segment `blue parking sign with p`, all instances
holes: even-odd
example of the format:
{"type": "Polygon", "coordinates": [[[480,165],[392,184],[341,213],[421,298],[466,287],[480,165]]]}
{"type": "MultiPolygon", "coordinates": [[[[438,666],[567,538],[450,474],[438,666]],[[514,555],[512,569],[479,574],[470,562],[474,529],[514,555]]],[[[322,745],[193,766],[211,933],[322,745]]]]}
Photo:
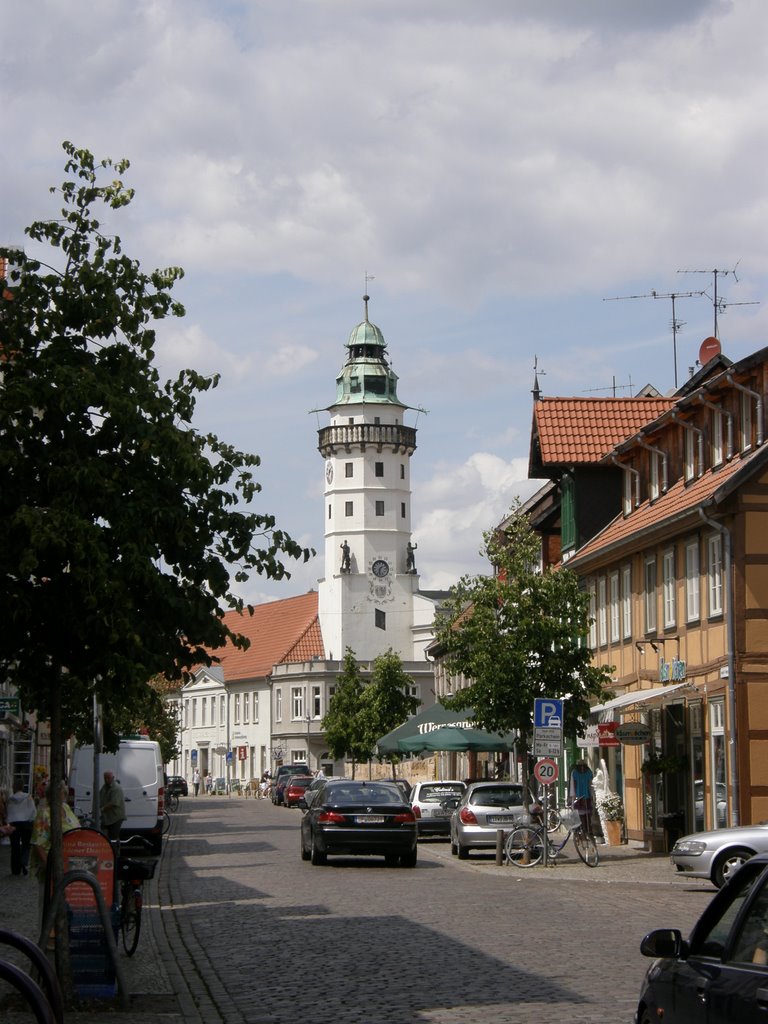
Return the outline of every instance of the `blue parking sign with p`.
{"type": "Polygon", "coordinates": [[[534,703],[534,726],[537,728],[544,728],[551,727],[562,728],[563,720],[563,700],[555,698],[535,698],[534,703]]]}

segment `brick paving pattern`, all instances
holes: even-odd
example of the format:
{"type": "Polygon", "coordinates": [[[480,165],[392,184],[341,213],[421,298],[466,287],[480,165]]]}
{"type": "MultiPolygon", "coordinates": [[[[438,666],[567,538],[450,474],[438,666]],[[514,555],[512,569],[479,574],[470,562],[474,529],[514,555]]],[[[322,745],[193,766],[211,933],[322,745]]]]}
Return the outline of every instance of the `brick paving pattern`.
{"type": "MultiPolygon", "coordinates": [[[[299,860],[298,810],[273,807],[268,800],[204,797],[182,799],[156,879],[149,883],[145,923],[136,957],[123,960],[132,994],[131,1018],[150,1024],[180,1021],[235,1024],[287,1024],[299,1018],[317,1024],[454,1024],[560,1024],[629,1024],[647,962],[639,953],[640,938],[650,928],[666,925],[689,929],[715,891],[711,884],[676,876],[667,859],[624,848],[601,849],[603,863],[593,871],[571,857],[551,868],[513,869],[496,866],[492,854],[473,855],[466,863],[451,857],[447,842],[420,843],[417,869],[386,868],[380,858],[331,859],[325,868],[299,860]]],[[[37,887],[28,880],[9,877],[8,847],[0,847],[0,922],[33,935],[37,887]]],[[[129,1016],[111,1008],[67,1014],[69,1024],[113,1022],[129,1016]]],[[[7,1014],[8,1024],[31,1020],[28,1014],[7,1014]]]]}

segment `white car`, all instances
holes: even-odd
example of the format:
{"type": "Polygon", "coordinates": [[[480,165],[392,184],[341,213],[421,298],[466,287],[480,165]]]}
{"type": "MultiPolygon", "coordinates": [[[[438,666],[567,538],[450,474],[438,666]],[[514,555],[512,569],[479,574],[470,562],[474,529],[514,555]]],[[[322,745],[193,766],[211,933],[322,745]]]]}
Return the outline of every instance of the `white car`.
{"type": "Polygon", "coordinates": [[[416,818],[419,837],[431,835],[448,836],[450,832],[450,819],[466,788],[465,783],[459,780],[436,780],[415,783],[410,796],[410,801],[416,818]]]}

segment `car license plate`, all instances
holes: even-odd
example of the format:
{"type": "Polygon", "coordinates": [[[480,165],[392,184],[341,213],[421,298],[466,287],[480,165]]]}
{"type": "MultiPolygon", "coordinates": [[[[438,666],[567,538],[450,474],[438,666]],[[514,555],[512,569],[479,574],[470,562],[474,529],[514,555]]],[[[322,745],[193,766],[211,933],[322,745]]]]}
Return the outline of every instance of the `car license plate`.
{"type": "Polygon", "coordinates": [[[450,812],[442,810],[434,810],[431,815],[433,818],[446,819],[451,816],[450,812]]]}
{"type": "Polygon", "coordinates": [[[513,815],[487,815],[487,823],[490,825],[503,825],[512,823],[515,819],[513,815]]]}
{"type": "Polygon", "coordinates": [[[381,823],[385,821],[384,815],[366,814],[356,816],[356,823],[368,824],[381,823]]]}

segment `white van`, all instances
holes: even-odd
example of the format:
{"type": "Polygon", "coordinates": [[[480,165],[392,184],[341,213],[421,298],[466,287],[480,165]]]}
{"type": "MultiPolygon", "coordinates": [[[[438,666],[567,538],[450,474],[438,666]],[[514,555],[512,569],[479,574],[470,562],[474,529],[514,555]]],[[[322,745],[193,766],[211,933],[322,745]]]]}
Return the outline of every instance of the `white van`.
{"type": "MultiPolygon", "coordinates": [[[[123,790],[127,817],[121,828],[121,839],[139,835],[152,842],[152,852],[159,855],[161,851],[164,804],[164,779],[162,758],[159,743],[145,739],[122,739],[117,753],[102,752],[99,756],[99,777],[95,785],[97,794],[103,782],[103,772],[110,769],[123,790]]],[[[70,802],[79,816],[92,814],[94,793],[94,750],[92,745],[75,747],[72,755],[69,776],[70,802]]]]}

